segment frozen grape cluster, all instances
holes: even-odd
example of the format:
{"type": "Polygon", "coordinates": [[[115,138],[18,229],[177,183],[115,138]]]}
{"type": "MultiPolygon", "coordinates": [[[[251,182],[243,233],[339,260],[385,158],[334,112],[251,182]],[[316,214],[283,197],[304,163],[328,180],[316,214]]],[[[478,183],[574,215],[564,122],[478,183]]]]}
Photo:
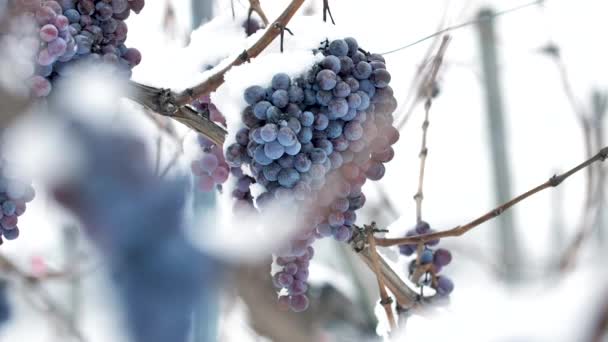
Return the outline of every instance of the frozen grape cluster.
{"type": "MultiPolygon", "coordinates": [[[[229,176],[229,167],[224,158],[222,147],[217,145],[213,142],[201,134],[197,134],[197,138],[198,144],[201,150],[198,158],[191,162],[191,169],[197,180],[197,188],[201,191],[206,192],[210,192],[217,188],[227,180],[229,176]]],[[[211,102],[209,96],[204,96],[192,103],[200,112],[208,113],[211,120],[217,123],[225,126],[226,122],[224,117],[211,102]]]]}
{"type": "Polygon", "coordinates": [[[9,167],[7,161],[1,160],[0,165],[0,245],[2,242],[2,237],[7,240],[14,240],[19,236],[20,232],[18,225],[18,217],[24,214],[26,208],[26,204],[34,199],[35,195],[34,189],[29,182],[27,182],[20,178],[13,175],[15,173],[9,167]]]}
{"type": "Polygon", "coordinates": [[[303,75],[293,78],[284,73],[277,73],[269,86],[253,85],[244,90],[244,98],[248,105],[242,113],[243,128],[236,133],[236,142],[226,148],[226,160],[231,167],[247,169],[254,181],[264,189],[255,199],[255,205],[263,212],[270,202],[288,206],[300,218],[298,235],[286,247],[276,253],[276,264],[282,269],[273,276],[274,285],[279,289],[279,302],[282,307],[288,307],[297,312],[305,310],[309,304],[307,293],[308,266],[314,254],[313,244],[316,239],[330,236],[339,241],[348,242],[353,235],[356,211],[364,205],[366,199],[361,189],[367,179],[377,181],[385,175],[385,164],[395,156],[392,146],[399,138],[399,133],[392,125],[397,102],[389,85],[391,78],[382,56],[364,52],[353,37],[326,42],[318,51],[323,54],[323,59],[303,75]]]}
{"type": "MultiPolygon", "coordinates": [[[[432,240],[424,244],[419,256],[418,253],[418,248],[415,244],[409,245],[399,245],[400,253],[406,256],[411,256],[415,254],[416,258],[410,261],[408,272],[411,277],[420,266],[425,268],[424,273],[431,273],[432,277],[430,279],[426,276],[418,282],[418,285],[429,285],[436,290],[437,295],[445,297],[449,295],[454,290],[454,283],[449,277],[439,274],[445,266],[447,266],[452,260],[452,255],[449,250],[442,248],[436,248],[440,241],[438,240],[432,240]]],[[[418,235],[430,234],[435,232],[426,221],[419,221],[413,229],[411,229],[406,233],[406,237],[410,237],[418,235]]]]}
{"type": "Polygon", "coordinates": [[[15,0],[17,6],[22,8],[36,22],[38,29],[39,47],[36,55],[34,75],[29,79],[29,85],[33,96],[44,97],[50,94],[55,77],[68,73],[70,68],[75,62],[88,61],[96,63],[103,63],[115,66],[120,73],[130,77],[131,69],[141,62],[141,54],[137,49],[125,47],[128,29],[125,21],[132,11],[139,13],[144,5],[144,0],[15,0]]]}

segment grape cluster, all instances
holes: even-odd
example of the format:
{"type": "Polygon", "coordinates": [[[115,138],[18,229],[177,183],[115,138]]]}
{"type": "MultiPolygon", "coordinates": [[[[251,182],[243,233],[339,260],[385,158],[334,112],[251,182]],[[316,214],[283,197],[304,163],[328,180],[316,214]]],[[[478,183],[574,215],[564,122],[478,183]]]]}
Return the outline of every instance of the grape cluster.
{"type": "Polygon", "coordinates": [[[245,174],[241,168],[235,167],[231,167],[231,175],[236,178],[236,184],[234,189],[232,193],[232,197],[236,199],[234,206],[235,211],[245,211],[254,208],[253,199],[251,191],[251,185],[255,183],[255,179],[252,177],[245,174]]]}
{"type": "Polygon", "coordinates": [[[191,162],[191,169],[194,175],[198,178],[197,182],[199,191],[210,192],[222,184],[228,179],[229,173],[229,168],[224,159],[222,148],[216,145],[204,136],[200,134],[196,137],[201,148],[201,153],[199,158],[191,162]]]}
{"type": "Polygon", "coordinates": [[[389,85],[391,78],[382,56],[363,52],[354,38],[327,41],[318,51],[325,56],[322,61],[314,65],[309,72],[292,80],[286,73],[275,74],[269,87],[255,85],[245,89],[244,98],[248,105],[242,113],[242,121],[245,126],[236,135],[237,142],[226,148],[226,161],[233,167],[247,166],[254,180],[265,189],[255,200],[257,207],[263,211],[267,204],[275,200],[283,205],[291,203],[291,207],[301,219],[299,232],[289,245],[276,253],[276,262],[282,269],[273,276],[275,286],[283,291],[278,300],[280,305],[297,312],[305,310],[310,302],[306,295],[309,263],[314,254],[313,244],[316,239],[330,236],[339,241],[349,241],[353,234],[356,212],[366,201],[361,189],[366,180],[380,180],[385,174],[384,164],[393,158],[394,152],[391,146],[398,141],[399,134],[392,124],[397,102],[389,85]]]}
{"type": "MultiPolygon", "coordinates": [[[[408,268],[410,276],[415,272],[418,267],[427,267],[434,276],[428,284],[435,289],[439,296],[447,296],[454,290],[454,285],[451,279],[443,275],[438,275],[444,267],[448,265],[452,259],[452,255],[449,250],[442,248],[431,248],[439,245],[439,239],[429,241],[425,244],[420,255],[417,255],[417,247],[415,244],[399,246],[400,253],[406,256],[416,255],[417,257],[411,261],[408,268]]],[[[406,233],[406,237],[410,237],[418,235],[429,234],[436,232],[426,221],[420,221],[415,227],[406,233]]],[[[425,285],[427,281],[423,281],[420,285],[425,285]]]]}
{"type": "Polygon", "coordinates": [[[26,209],[26,204],[34,199],[35,195],[34,189],[29,182],[25,182],[19,178],[12,176],[8,169],[5,161],[2,161],[2,170],[0,170],[0,245],[2,241],[1,235],[7,240],[15,240],[21,232],[17,226],[19,216],[23,215],[26,209]]]}
{"type": "MultiPolygon", "coordinates": [[[[198,189],[204,192],[210,192],[225,182],[229,176],[229,167],[224,158],[222,147],[217,145],[213,142],[201,134],[198,134],[197,139],[201,152],[199,157],[191,162],[191,169],[194,175],[197,179],[198,189]]],[[[209,113],[210,120],[225,126],[226,122],[224,117],[210,101],[209,96],[205,96],[194,101],[193,105],[200,111],[209,113]]]]}
{"type": "Polygon", "coordinates": [[[29,81],[30,88],[33,94],[38,97],[45,97],[51,92],[53,79],[59,75],[65,74],[70,71],[68,67],[78,61],[88,61],[102,63],[117,66],[119,71],[130,77],[131,69],[141,62],[141,54],[137,49],[127,48],[124,44],[126,40],[128,29],[124,20],[128,18],[132,9],[136,14],[140,12],[144,5],[144,0],[16,0],[18,4],[32,15],[39,28],[38,32],[40,44],[36,59],[36,66],[34,74],[29,81]]]}

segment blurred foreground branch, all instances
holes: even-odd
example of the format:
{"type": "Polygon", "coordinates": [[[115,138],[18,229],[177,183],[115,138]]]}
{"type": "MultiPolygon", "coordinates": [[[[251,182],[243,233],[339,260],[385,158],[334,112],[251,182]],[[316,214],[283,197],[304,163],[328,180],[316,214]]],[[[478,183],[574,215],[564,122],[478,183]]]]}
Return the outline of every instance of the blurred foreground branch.
{"type": "Polygon", "coordinates": [[[27,290],[26,294],[33,295],[30,299],[34,299],[33,296],[37,299],[40,305],[31,305],[36,309],[48,316],[50,320],[55,321],[63,329],[75,340],[81,342],[85,342],[86,340],[78,328],[73,324],[74,322],[67,313],[63,312],[60,308],[53,300],[49,294],[40,287],[40,279],[22,270],[8,258],[0,254],[0,267],[5,275],[11,275],[17,278],[26,286],[27,290]]]}

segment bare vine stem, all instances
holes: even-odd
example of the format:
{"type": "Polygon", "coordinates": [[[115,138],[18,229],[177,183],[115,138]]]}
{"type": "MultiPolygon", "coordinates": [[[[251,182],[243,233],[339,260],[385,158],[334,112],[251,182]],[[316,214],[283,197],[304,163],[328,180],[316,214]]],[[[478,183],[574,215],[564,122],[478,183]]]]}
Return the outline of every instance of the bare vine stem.
{"type": "MultiPolygon", "coordinates": [[[[574,238],[569,244],[559,261],[559,267],[562,271],[566,270],[573,265],[579,250],[583,243],[593,231],[593,225],[596,221],[594,217],[601,215],[601,208],[594,208],[594,200],[597,201],[602,194],[600,190],[602,185],[600,182],[601,169],[596,174],[593,168],[589,167],[586,171],[587,178],[586,183],[585,198],[583,206],[582,218],[574,238]]],[[[580,100],[576,96],[572,86],[566,66],[561,56],[561,53],[558,46],[552,44],[544,50],[552,59],[555,63],[559,74],[562,87],[568,101],[580,125],[584,140],[584,144],[585,154],[588,159],[591,156],[593,147],[593,128],[591,115],[580,100]]]]}
{"type": "Polygon", "coordinates": [[[422,127],[422,137],[421,148],[419,154],[420,161],[418,183],[418,188],[417,192],[414,196],[414,200],[416,201],[416,220],[418,223],[422,221],[422,211],[423,189],[426,161],[428,155],[427,138],[429,123],[430,125],[429,119],[430,109],[432,105],[432,102],[434,87],[439,69],[442,63],[444,55],[450,40],[450,36],[446,34],[443,38],[437,54],[433,61],[429,76],[426,81],[424,87],[426,99],[424,108],[425,110],[425,115],[422,127]]]}
{"type": "Polygon", "coordinates": [[[603,148],[594,156],[564,173],[559,175],[555,175],[545,182],[535,187],[495,208],[483,215],[464,225],[447,230],[434,233],[426,234],[403,238],[376,238],[376,244],[379,246],[391,246],[409,244],[418,244],[441,238],[461,236],[476,227],[489,220],[498,216],[516,204],[529,197],[537,193],[549,188],[558,186],[565,180],[574,174],[592,165],[597,162],[601,162],[608,158],[608,146],[603,148]]]}
{"type": "Polygon", "coordinates": [[[392,304],[392,299],[387,293],[383,274],[381,271],[379,260],[379,257],[377,253],[375,241],[373,233],[373,229],[375,228],[375,223],[371,223],[373,225],[364,227],[369,231],[367,239],[369,244],[369,249],[372,262],[372,269],[375,273],[378,284],[381,299],[380,303],[385,310],[386,315],[389,322],[390,328],[393,332],[396,328],[395,318],[394,317],[391,304],[392,304]]]}
{"type": "Polygon", "coordinates": [[[248,20],[250,20],[251,14],[254,12],[258,14],[262,20],[265,26],[267,27],[269,23],[269,21],[262,8],[259,0],[249,0],[250,7],[249,8],[248,16],[248,20]]]}

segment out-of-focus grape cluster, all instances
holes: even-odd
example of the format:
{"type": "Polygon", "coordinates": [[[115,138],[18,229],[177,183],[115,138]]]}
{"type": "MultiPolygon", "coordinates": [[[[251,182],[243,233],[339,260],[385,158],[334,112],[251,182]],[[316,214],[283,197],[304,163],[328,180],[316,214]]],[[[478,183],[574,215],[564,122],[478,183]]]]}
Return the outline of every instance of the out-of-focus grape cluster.
{"type": "MultiPolygon", "coordinates": [[[[431,240],[424,245],[419,254],[416,244],[399,246],[400,253],[406,256],[411,256],[415,254],[416,258],[410,261],[408,268],[408,273],[411,279],[416,281],[419,286],[429,285],[436,290],[438,296],[447,296],[454,290],[454,284],[451,279],[446,276],[439,274],[445,266],[446,266],[452,261],[452,255],[449,250],[442,248],[436,248],[440,241],[438,240],[431,240]],[[422,272],[417,272],[417,270],[422,270],[422,272]],[[430,273],[431,277],[427,277],[430,273]]],[[[418,235],[429,234],[436,232],[432,229],[428,223],[424,221],[420,221],[415,227],[406,233],[406,237],[410,237],[418,235]]]]}
{"type": "Polygon", "coordinates": [[[68,73],[73,65],[80,62],[90,62],[115,66],[120,73],[130,77],[131,69],[141,62],[141,54],[137,49],[125,47],[128,29],[125,21],[132,11],[139,13],[144,5],[144,0],[14,0],[15,6],[27,15],[32,18],[38,28],[39,47],[36,56],[34,73],[29,80],[29,86],[34,96],[41,97],[48,96],[52,89],[52,84],[55,78],[68,73]]]}
{"type": "MultiPolygon", "coordinates": [[[[201,150],[197,158],[191,162],[191,169],[197,180],[197,187],[200,191],[209,192],[220,187],[229,178],[229,167],[224,158],[222,147],[217,145],[213,142],[201,134],[197,134],[197,141],[201,150]]],[[[196,100],[193,104],[196,109],[203,113],[208,113],[210,120],[221,125],[225,126],[226,122],[225,118],[211,101],[208,94],[196,100]]]]}
{"type": "Polygon", "coordinates": [[[26,208],[26,204],[34,199],[35,195],[35,191],[30,182],[26,181],[21,177],[15,174],[14,170],[11,170],[10,165],[4,160],[0,160],[0,245],[2,242],[2,237],[7,240],[14,240],[19,236],[20,232],[18,225],[18,217],[24,214],[26,208]]]}
{"type": "MultiPolygon", "coordinates": [[[[257,207],[263,211],[269,204],[278,203],[289,206],[300,219],[300,231],[286,248],[276,253],[276,262],[282,269],[272,277],[276,286],[280,290],[279,304],[296,312],[305,310],[310,303],[306,295],[309,263],[314,254],[313,244],[316,239],[332,236],[339,241],[348,241],[352,238],[356,215],[355,211],[365,204],[365,195],[360,191],[366,179],[380,180],[385,172],[384,164],[393,158],[394,152],[391,145],[397,142],[400,134],[392,125],[397,102],[389,85],[391,78],[382,56],[363,52],[354,38],[347,38],[326,42],[319,50],[325,57],[306,74],[294,79],[283,73],[275,74],[270,86],[253,85],[245,90],[244,97],[248,105],[242,113],[243,128],[236,133],[236,142],[226,148],[226,161],[233,167],[244,167],[264,190],[255,200],[257,207]]],[[[245,183],[250,181],[243,181],[233,194],[240,201],[246,192],[245,183]]]]}
{"type": "Polygon", "coordinates": [[[6,160],[0,158],[0,245],[3,242],[2,237],[7,240],[14,240],[19,237],[20,232],[18,226],[19,217],[25,213],[26,203],[31,202],[36,194],[32,186],[30,181],[25,180],[6,160]]]}

